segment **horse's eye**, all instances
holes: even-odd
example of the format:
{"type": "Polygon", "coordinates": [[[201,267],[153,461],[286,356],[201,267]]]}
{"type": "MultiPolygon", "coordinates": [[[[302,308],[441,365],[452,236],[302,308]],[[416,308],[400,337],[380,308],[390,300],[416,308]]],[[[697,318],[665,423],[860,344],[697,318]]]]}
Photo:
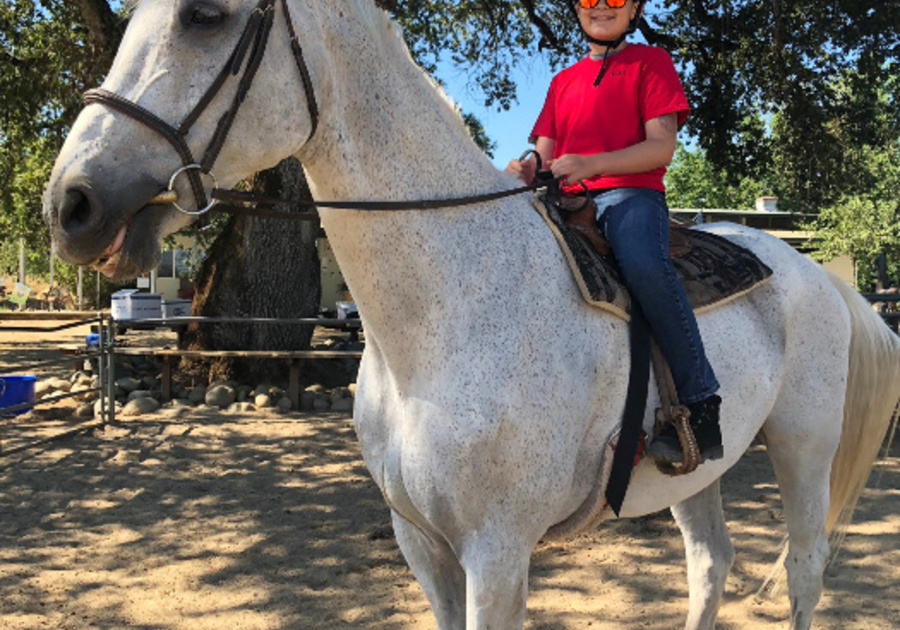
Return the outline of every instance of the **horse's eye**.
{"type": "Polygon", "coordinates": [[[190,18],[190,23],[198,25],[208,25],[217,23],[223,18],[222,14],[218,9],[208,6],[200,6],[194,8],[190,18]]]}

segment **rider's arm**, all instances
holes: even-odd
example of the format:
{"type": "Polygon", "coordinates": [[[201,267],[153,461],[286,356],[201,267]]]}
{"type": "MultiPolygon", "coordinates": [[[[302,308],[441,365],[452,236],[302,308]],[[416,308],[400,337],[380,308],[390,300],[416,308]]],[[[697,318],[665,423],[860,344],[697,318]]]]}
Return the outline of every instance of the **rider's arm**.
{"type": "Polygon", "coordinates": [[[646,139],[636,144],[617,151],[588,155],[566,154],[553,160],[550,167],[555,177],[564,177],[568,182],[572,183],[605,173],[623,174],[647,172],[665,166],[670,163],[676,147],[677,123],[677,114],[671,113],[647,121],[644,126],[646,139]]]}

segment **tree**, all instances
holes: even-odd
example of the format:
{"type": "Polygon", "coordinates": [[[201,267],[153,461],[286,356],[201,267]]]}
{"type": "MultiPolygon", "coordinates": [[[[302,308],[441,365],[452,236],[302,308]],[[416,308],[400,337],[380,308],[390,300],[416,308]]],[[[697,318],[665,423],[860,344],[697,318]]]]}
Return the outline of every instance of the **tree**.
{"type": "Polygon", "coordinates": [[[889,262],[888,275],[896,283],[900,278],[900,198],[896,195],[900,188],[900,139],[893,144],[893,150],[887,153],[864,149],[861,162],[866,164],[866,175],[874,181],[872,188],[866,191],[849,192],[823,210],[807,227],[814,231],[815,258],[827,260],[839,255],[850,255],[863,273],[856,280],[860,288],[871,290],[876,281],[874,271],[876,258],[884,254],[889,262]]]}
{"type": "Polygon", "coordinates": [[[752,201],[761,196],[771,194],[772,190],[769,183],[746,177],[735,183],[724,169],[717,168],[707,157],[706,151],[696,146],[692,152],[679,143],[672,164],[666,174],[667,199],[669,207],[687,209],[740,209],[748,206],[752,201]]]}
{"type": "MultiPolygon", "coordinates": [[[[197,291],[192,308],[193,315],[212,316],[245,316],[286,319],[316,316],[321,292],[316,240],[319,230],[318,222],[258,218],[241,215],[230,217],[202,263],[196,282],[197,291]]],[[[205,349],[260,350],[300,350],[308,348],[313,326],[242,324],[217,323],[191,327],[185,336],[185,346],[205,349]]],[[[258,173],[253,179],[252,190],[268,196],[286,195],[290,198],[311,200],[310,194],[299,162],[290,157],[274,168],[258,173]]],[[[216,361],[210,375],[211,379],[253,377],[257,379],[276,381],[285,374],[283,367],[270,361],[244,360],[216,361]]],[[[299,210],[283,203],[277,210],[286,212],[299,210]]]]}

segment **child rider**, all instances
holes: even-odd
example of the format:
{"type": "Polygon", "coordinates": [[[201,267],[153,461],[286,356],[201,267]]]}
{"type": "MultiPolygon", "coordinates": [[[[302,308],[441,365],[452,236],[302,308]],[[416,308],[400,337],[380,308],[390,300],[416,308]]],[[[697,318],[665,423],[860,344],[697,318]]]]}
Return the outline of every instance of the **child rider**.
{"type": "MultiPolygon", "coordinates": [[[[668,257],[669,224],[663,177],[675,151],[677,129],[688,117],[689,107],[671,58],[663,49],[627,42],[625,37],[636,29],[643,5],[635,0],[574,0],[572,7],[589,42],[590,54],[554,77],[530,138],[538,154],[567,191],[580,191],[583,182],[599,207],[597,220],[610,245],[626,286],[644,313],[671,370],[680,402],[691,410],[690,423],[697,440],[702,461],[723,456],[719,417],[720,397],[715,394],[719,385],[706,357],[696,320],[668,257]]],[[[683,456],[674,426],[667,423],[663,431],[648,444],[647,452],[656,459],[680,463],[683,456]]],[[[506,170],[529,184],[535,176],[536,160],[532,157],[524,161],[511,160],[506,170]]]]}

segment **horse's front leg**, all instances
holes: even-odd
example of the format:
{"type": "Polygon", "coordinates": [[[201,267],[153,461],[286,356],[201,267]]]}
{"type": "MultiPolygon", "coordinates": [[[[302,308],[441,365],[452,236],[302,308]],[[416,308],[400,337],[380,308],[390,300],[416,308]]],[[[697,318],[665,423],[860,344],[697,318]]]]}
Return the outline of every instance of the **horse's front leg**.
{"type": "Polygon", "coordinates": [[[461,555],[461,561],[466,573],[466,591],[467,595],[466,630],[519,630],[524,626],[528,588],[528,574],[532,545],[517,544],[515,536],[511,532],[491,534],[480,532],[477,539],[466,546],[461,555]]]}
{"type": "Polygon", "coordinates": [[[689,613],[685,626],[686,630],[713,630],[726,580],[732,564],[734,553],[725,522],[720,493],[720,484],[717,479],[713,484],[692,497],[672,507],[671,511],[682,532],[685,545],[689,590],[689,613]]]}
{"type": "Polygon", "coordinates": [[[392,510],[392,521],[396,539],[407,562],[410,566],[431,607],[436,620],[438,630],[466,630],[466,583],[465,574],[450,545],[438,535],[426,532],[392,510]]]}
{"type": "Polygon", "coordinates": [[[393,524],[398,543],[429,602],[436,619],[438,630],[517,630],[524,624],[530,549],[524,545],[514,551],[509,548],[509,541],[499,537],[491,539],[482,535],[467,543],[460,559],[451,545],[437,534],[426,531],[393,512],[393,524]]]}

